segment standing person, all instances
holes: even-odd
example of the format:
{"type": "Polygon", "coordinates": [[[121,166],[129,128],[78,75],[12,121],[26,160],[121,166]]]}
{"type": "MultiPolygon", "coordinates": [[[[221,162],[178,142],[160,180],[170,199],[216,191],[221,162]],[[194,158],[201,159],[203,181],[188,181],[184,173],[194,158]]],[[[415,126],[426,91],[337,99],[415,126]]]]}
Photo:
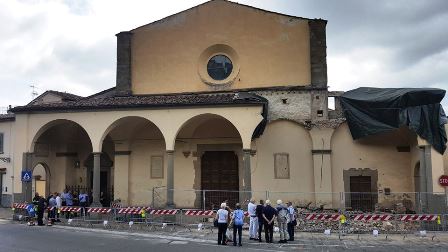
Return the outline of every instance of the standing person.
{"type": "Polygon", "coordinates": [[[229,213],[226,209],[226,204],[222,202],[221,207],[217,212],[215,219],[217,219],[218,223],[218,245],[227,245],[226,242],[226,232],[228,223],[229,213]]]}
{"type": "Polygon", "coordinates": [[[284,205],[281,199],[277,200],[277,208],[276,206],[277,214],[277,220],[279,228],[280,238],[279,243],[287,243],[287,224],[289,221],[289,214],[288,210],[284,205]]]}
{"type": "MultiPolygon", "coordinates": [[[[72,195],[72,199],[73,203],[72,206],[77,206],[75,207],[79,206],[79,198],[78,193],[77,191],[73,191],[72,195]]],[[[77,212],[73,212],[74,217],[77,217],[77,212]]]]}
{"type": "MultiPolygon", "coordinates": [[[[228,218],[227,223],[230,223],[231,221],[231,213],[234,211],[229,207],[229,203],[228,200],[225,200],[224,202],[226,206],[226,208],[225,208],[228,212],[228,218]]],[[[233,239],[232,234],[229,232],[228,227],[225,232],[226,240],[226,242],[230,242],[234,241],[231,239],[233,239]]],[[[229,228],[229,225],[228,226],[229,228]]]]}
{"type": "Polygon", "coordinates": [[[88,205],[88,195],[84,192],[86,191],[81,191],[80,195],[79,196],[79,203],[81,207],[81,215],[86,215],[86,208],[88,205]]]}
{"type": "Polygon", "coordinates": [[[60,222],[60,213],[62,205],[62,198],[61,198],[59,193],[55,192],[56,198],[56,222],[60,222]]]}
{"type": "Polygon", "coordinates": [[[256,212],[258,224],[258,241],[261,242],[262,242],[261,233],[262,233],[263,225],[264,220],[263,217],[264,202],[265,201],[261,200],[259,202],[260,204],[256,206],[256,212]]]}
{"type": "Polygon", "coordinates": [[[237,244],[236,239],[236,234],[238,231],[238,245],[241,246],[242,246],[241,240],[242,238],[242,229],[244,222],[244,212],[245,211],[241,210],[241,207],[239,203],[236,204],[236,209],[233,213],[233,218],[232,216],[233,222],[233,245],[236,246],[237,244]]]}
{"type": "Polygon", "coordinates": [[[44,211],[46,206],[46,202],[44,198],[39,195],[38,193],[35,193],[35,197],[33,199],[33,203],[36,207],[37,205],[37,216],[38,226],[43,226],[43,219],[44,211]]]}
{"type": "Polygon", "coordinates": [[[48,215],[49,225],[54,223],[56,215],[56,208],[57,204],[56,203],[56,195],[54,194],[53,193],[51,197],[48,201],[48,208],[49,206],[48,215]]]}
{"type": "Polygon", "coordinates": [[[266,243],[273,243],[273,234],[274,220],[277,214],[277,212],[271,205],[270,200],[266,200],[266,204],[264,208],[262,213],[264,221],[265,235],[266,243]]]}
{"type": "Polygon", "coordinates": [[[295,214],[295,210],[291,202],[288,202],[288,207],[289,221],[287,225],[288,232],[289,236],[289,241],[294,241],[295,226],[297,225],[296,217],[295,214]]]}
{"type": "Polygon", "coordinates": [[[250,217],[249,228],[249,236],[250,240],[258,240],[257,238],[258,220],[256,213],[256,208],[255,201],[252,197],[248,205],[248,213],[250,217]]]}
{"type": "MultiPolygon", "coordinates": [[[[68,207],[72,207],[73,205],[73,197],[71,191],[68,191],[68,192],[64,194],[66,195],[64,197],[66,202],[66,206],[68,207]]],[[[66,219],[69,219],[71,214],[70,211],[67,211],[66,214],[66,219]]]]}
{"type": "Polygon", "coordinates": [[[64,189],[61,195],[62,202],[62,206],[67,206],[66,201],[66,199],[67,189],[64,189]]]}

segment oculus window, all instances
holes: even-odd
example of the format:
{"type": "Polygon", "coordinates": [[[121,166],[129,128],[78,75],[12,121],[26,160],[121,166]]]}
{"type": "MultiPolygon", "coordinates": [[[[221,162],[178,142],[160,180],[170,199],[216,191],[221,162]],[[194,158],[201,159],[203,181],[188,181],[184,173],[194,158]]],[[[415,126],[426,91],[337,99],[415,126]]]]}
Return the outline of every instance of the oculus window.
{"type": "Polygon", "coordinates": [[[207,66],[207,70],[208,74],[212,79],[217,80],[223,80],[227,78],[231,74],[233,67],[233,65],[231,61],[227,56],[223,55],[215,55],[208,61],[207,66]]]}

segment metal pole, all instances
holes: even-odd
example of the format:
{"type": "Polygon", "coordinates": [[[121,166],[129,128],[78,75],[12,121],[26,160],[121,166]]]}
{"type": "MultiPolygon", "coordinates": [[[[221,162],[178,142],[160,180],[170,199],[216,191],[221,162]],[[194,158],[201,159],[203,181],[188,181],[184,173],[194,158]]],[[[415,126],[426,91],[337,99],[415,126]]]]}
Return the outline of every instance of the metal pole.
{"type": "Polygon", "coordinates": [[[202,203],[203,209],[204,211],[206,207],[205,194],[205,190],[202,190],[202,203]]]}

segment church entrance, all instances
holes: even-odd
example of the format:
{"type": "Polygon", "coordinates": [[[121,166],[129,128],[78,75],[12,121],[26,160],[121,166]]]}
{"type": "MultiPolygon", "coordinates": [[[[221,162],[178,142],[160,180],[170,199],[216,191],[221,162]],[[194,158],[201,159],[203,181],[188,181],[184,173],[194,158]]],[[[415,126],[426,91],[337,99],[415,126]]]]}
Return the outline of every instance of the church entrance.
{"type": "Polygon", "coordinates": [[[208,209],[212,207],[219,208],[220,204],[226,200],[227,200],[230,207],[234,206],[239,200],[239,185],[238,162],[238,157],[234,151],[205,151],[201,160],[201,184],[202,190],[207,190],[205,193],[205,207],[208,209]]]}

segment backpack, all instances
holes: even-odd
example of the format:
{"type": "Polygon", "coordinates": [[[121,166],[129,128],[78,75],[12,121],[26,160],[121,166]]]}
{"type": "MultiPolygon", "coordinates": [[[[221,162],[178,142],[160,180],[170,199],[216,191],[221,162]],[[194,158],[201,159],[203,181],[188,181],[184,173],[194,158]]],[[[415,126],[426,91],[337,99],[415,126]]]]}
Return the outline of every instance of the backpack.
{"type": "Polygon", "coordinates": [[[290,217],[286,208],[280,208],[282,209],[278,211],[278,217],[279,221],[284,222],[288,222],[290,221],[290,217]]]}
{"type": "Polygon", "coordinates": [[[234,224],[237,225],[243,225],[244,214],[242,210],[235,210],[234,213],[234,224]]]}

